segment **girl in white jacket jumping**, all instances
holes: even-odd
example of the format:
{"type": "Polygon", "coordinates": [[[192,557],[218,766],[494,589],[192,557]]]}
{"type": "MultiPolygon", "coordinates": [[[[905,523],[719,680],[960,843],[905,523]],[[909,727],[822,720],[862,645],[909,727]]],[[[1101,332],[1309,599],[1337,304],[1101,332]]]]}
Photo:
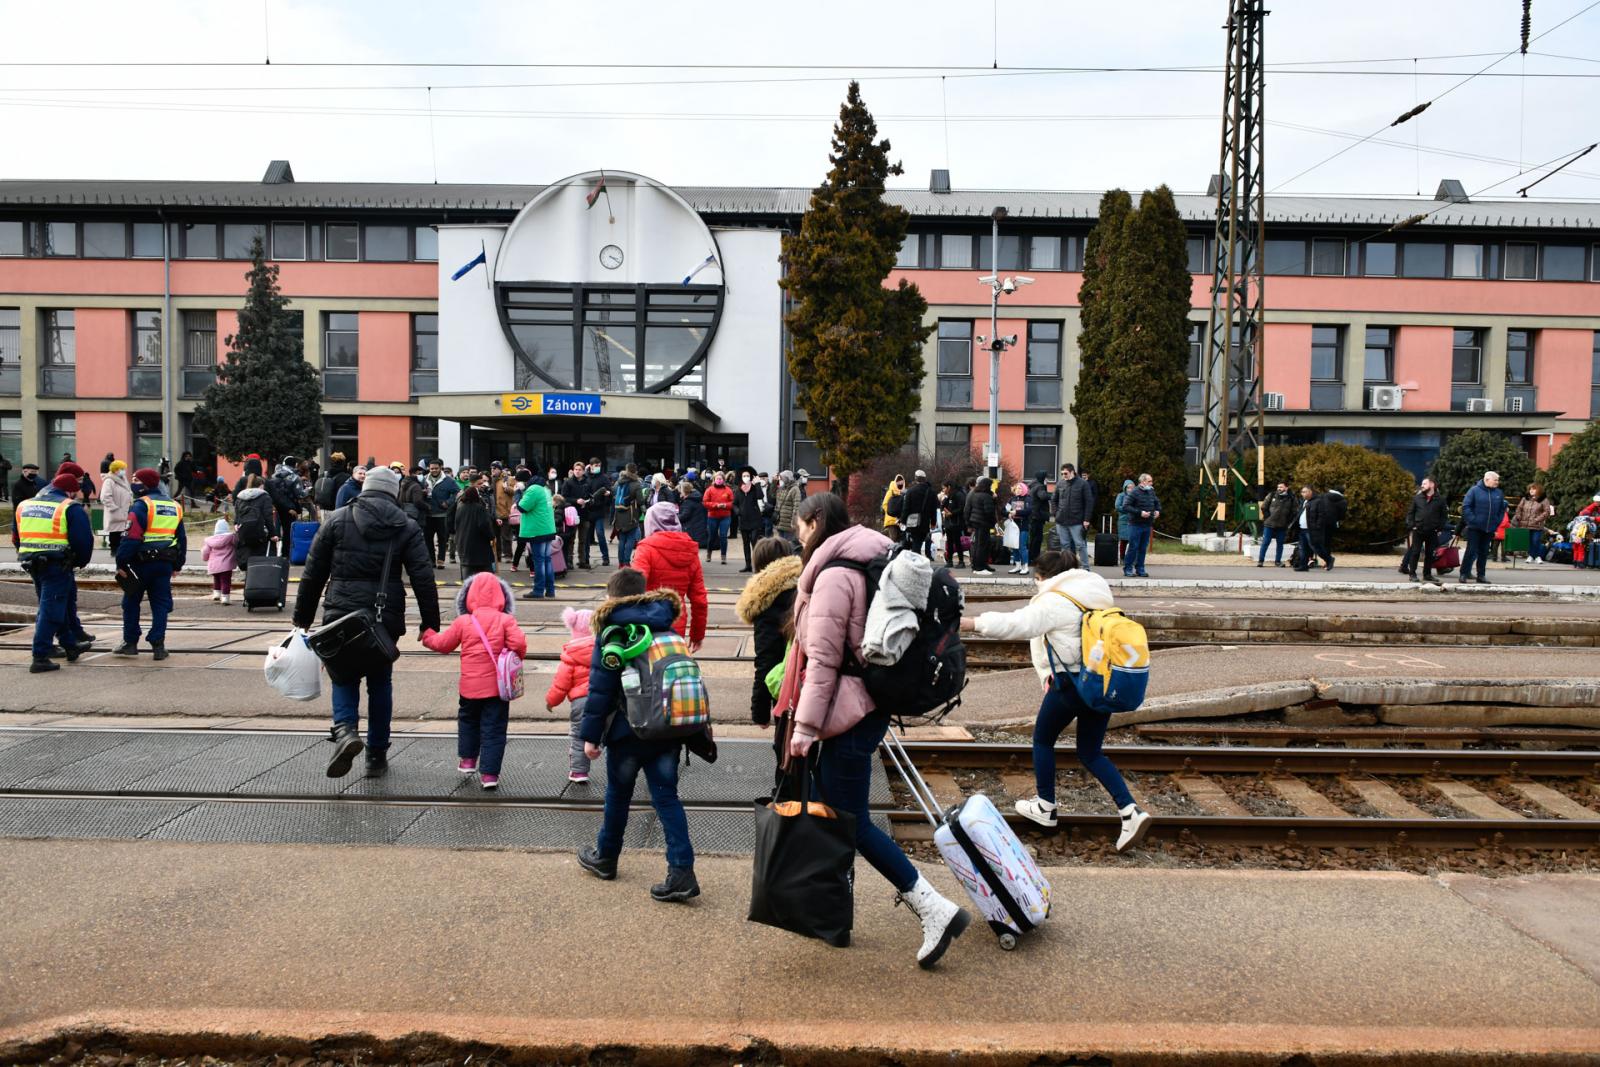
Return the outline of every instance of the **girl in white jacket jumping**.
{"type": "Polygon", "coordinates": [[[985,637],[1009,640],[1029,639],[1032,662],[1044,690],[1032,740],[1037,796],[1014,805],[1019,814],[1045,827],[1057,826],[1055,744],[1069,723],[1077,719],[1076,753],[1080,762],[1095,776],[1115,801],[1121,817],[1121,830],[1115,847],[1120,852],[1141,841],[1148,829],[1152,817],[1136,804],[1123,778],[1102,747],[1111,715],[1090,709],[1079,696],[1072,675],[1082,666],[1081,633],[1083,611],[1113,607],[1111,588],[1098,573],[1080,568],[1078,559],[1071,550],[1044,552],[1032,567],[1038,591],[1026,607],[1010,612],[986,612],[961,624],[985,637]]]}

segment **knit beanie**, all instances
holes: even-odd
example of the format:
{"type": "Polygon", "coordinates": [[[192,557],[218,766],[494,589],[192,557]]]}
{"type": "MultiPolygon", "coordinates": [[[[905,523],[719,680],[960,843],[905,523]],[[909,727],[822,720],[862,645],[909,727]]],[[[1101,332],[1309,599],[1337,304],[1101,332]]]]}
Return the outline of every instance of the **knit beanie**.
{"type": "Polygon", "coordinates": [[[576,609],[569,607],[563,610],[561,618],[564,625],[574,638],[587,638],[592,637],[592,621],[593,611],[586,609],[576,609]]]}
{"type": "Polygon", "coordinates": [[[397,499],[400,485],[400,475],[391,469],[379,467],[368,471],[362,485],[361,493],[382,493],[393,499],[397,499]]]}
{"type": "Polygon", "coordinates": [[[139,468],[133,475],[134,479],[143,485],[147,490],[156,488],[160,482],[160,476],[156,470],[149,468],[139,468]]]}
{"type": "Polygon", "coordinates": [[[70,494],[78,492],[81,488],[81,483],[78,477],[68,473],[63,473],[56,476],[51,483],[52,487],[64,493],[70,494]]]}
{"type": "Polygon", "coordinates": [[[57,476],[68,474],[80,479],[84,476],[85,472],[76,462],[65,461],[58,467],[57,476]]]}
{"type": "Polygon", "coordinates": [[[672,532],[681,532],[680,514],[677,505],[667,502],[660,502],[650,507],[646,513],[644,525],[646,537],[661,531],[672,532]]]}

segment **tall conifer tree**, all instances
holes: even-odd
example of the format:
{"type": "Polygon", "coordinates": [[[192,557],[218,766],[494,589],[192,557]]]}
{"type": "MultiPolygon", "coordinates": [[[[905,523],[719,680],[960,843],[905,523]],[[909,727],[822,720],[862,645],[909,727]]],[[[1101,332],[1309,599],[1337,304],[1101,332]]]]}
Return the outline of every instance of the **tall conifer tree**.
{"type": "Polygon", "coordinates": [[[903,279],[895,289],[883,286],[907,232],[908,212],[883,202],[886,176],[904,173],[899,163],[889,163],[889,140],[875,141],[877,126],[861,99],[858,83],[852,82],[833,134],[830,170],[823,184],[814,191],[798,232],[782,239],[788,273],[780,283],[794,302],[786,319],[791,335],[789,364],[810,432],[840,483],[874,457],[904,446],[918,408],[924,370],[923,344],[932,328],[922,322],[928,306],[917,288],[903,279]]]}

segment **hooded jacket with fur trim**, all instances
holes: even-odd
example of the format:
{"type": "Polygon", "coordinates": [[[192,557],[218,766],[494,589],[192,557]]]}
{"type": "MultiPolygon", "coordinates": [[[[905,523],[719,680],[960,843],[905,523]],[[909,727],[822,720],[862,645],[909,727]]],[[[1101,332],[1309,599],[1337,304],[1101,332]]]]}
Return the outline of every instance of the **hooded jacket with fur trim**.
{"type": "Polygon", "coordinates": [[[803,565],[797,556],[787,556],[774,561],[749,579],[736,605],[736,612],[741,621],[754,627],[754,678],[751,707],[752,722],[764,726],[770,723],[773,699],[766,685],[766,676],[784,657],[787,643],[784,633],[784,622],[792,613],[796,589],[803,565]]]}
{"type": "Polygon", "coordinates": [[[515,619],[513,594],[509,585],[491,573],[483,572],[473,576],[457,595],[458,615],[444,631],[426,630],[421,637],[422,643],[435,652],[448,653],[461,647],[459,694],[469,699],[499,698],[495,658],[502,649],[509,647],[521,657],[526,656],[527,642],[515,619]],[[479,638],[475,620],[488,640],[488,647],[479,638]]]}
{"type": "Polygon", "coordinates": [[[579,730],[580,737],[585,742],[598,745],[633,735],[625,714],[613,714],[619,707],[621,672],[605,669],[597,652],[604,641],[607,628],[613,625],[642,624],[657,634],[671,630],[682,609],[682,599],[671,589],[656,589],[640,595],[608,599],[596,611],[592,621],[594,640],[588,686],[588,696],[579,730]],[[609,717],[612,721],[608,730],[606,722],[609,717]]]}

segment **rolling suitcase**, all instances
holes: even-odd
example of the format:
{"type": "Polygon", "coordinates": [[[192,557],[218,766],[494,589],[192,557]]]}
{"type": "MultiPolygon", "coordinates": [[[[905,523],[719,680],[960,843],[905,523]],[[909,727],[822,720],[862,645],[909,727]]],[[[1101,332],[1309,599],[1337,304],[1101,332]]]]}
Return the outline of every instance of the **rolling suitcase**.
{"type": "Polygon", "coordinates": [[[291,532],[289,556],[289,562],[294,565],[303,565],[308,555],[311,544],[320,527],[320,523],[316,521],[298,521],[291,524],[291,532]]]}
{"type": "Polygon", "coordinates": [[[269,555],[251,558],[246,574],[243,597],[247,612],[258,606],[276,606],[280,611],[285,607],[289,574],[289,560],[281,555],[269,555]]]}
{"type": "Polygon", "coordinates": [[[1116,566],[1118,562],[1118,536],[1114,533],[1106,533],[1102,532],[1095,535],[1093,547],[1093,565],[1097,567],[1108,566],[1116,566]]]}
{"type": "Polygon", "coordinates": [[[886,734],[882,746],[918,805],[935,829],[934,840],[944,861],[996,935],[1003,950],[1015,949],[1018,937],[1042,924],[1051,912],[1050,887],[1027,848],[1018,839],[992,801],[981,792],[942,812],[936,799],[891,728],[886,734]]]}

